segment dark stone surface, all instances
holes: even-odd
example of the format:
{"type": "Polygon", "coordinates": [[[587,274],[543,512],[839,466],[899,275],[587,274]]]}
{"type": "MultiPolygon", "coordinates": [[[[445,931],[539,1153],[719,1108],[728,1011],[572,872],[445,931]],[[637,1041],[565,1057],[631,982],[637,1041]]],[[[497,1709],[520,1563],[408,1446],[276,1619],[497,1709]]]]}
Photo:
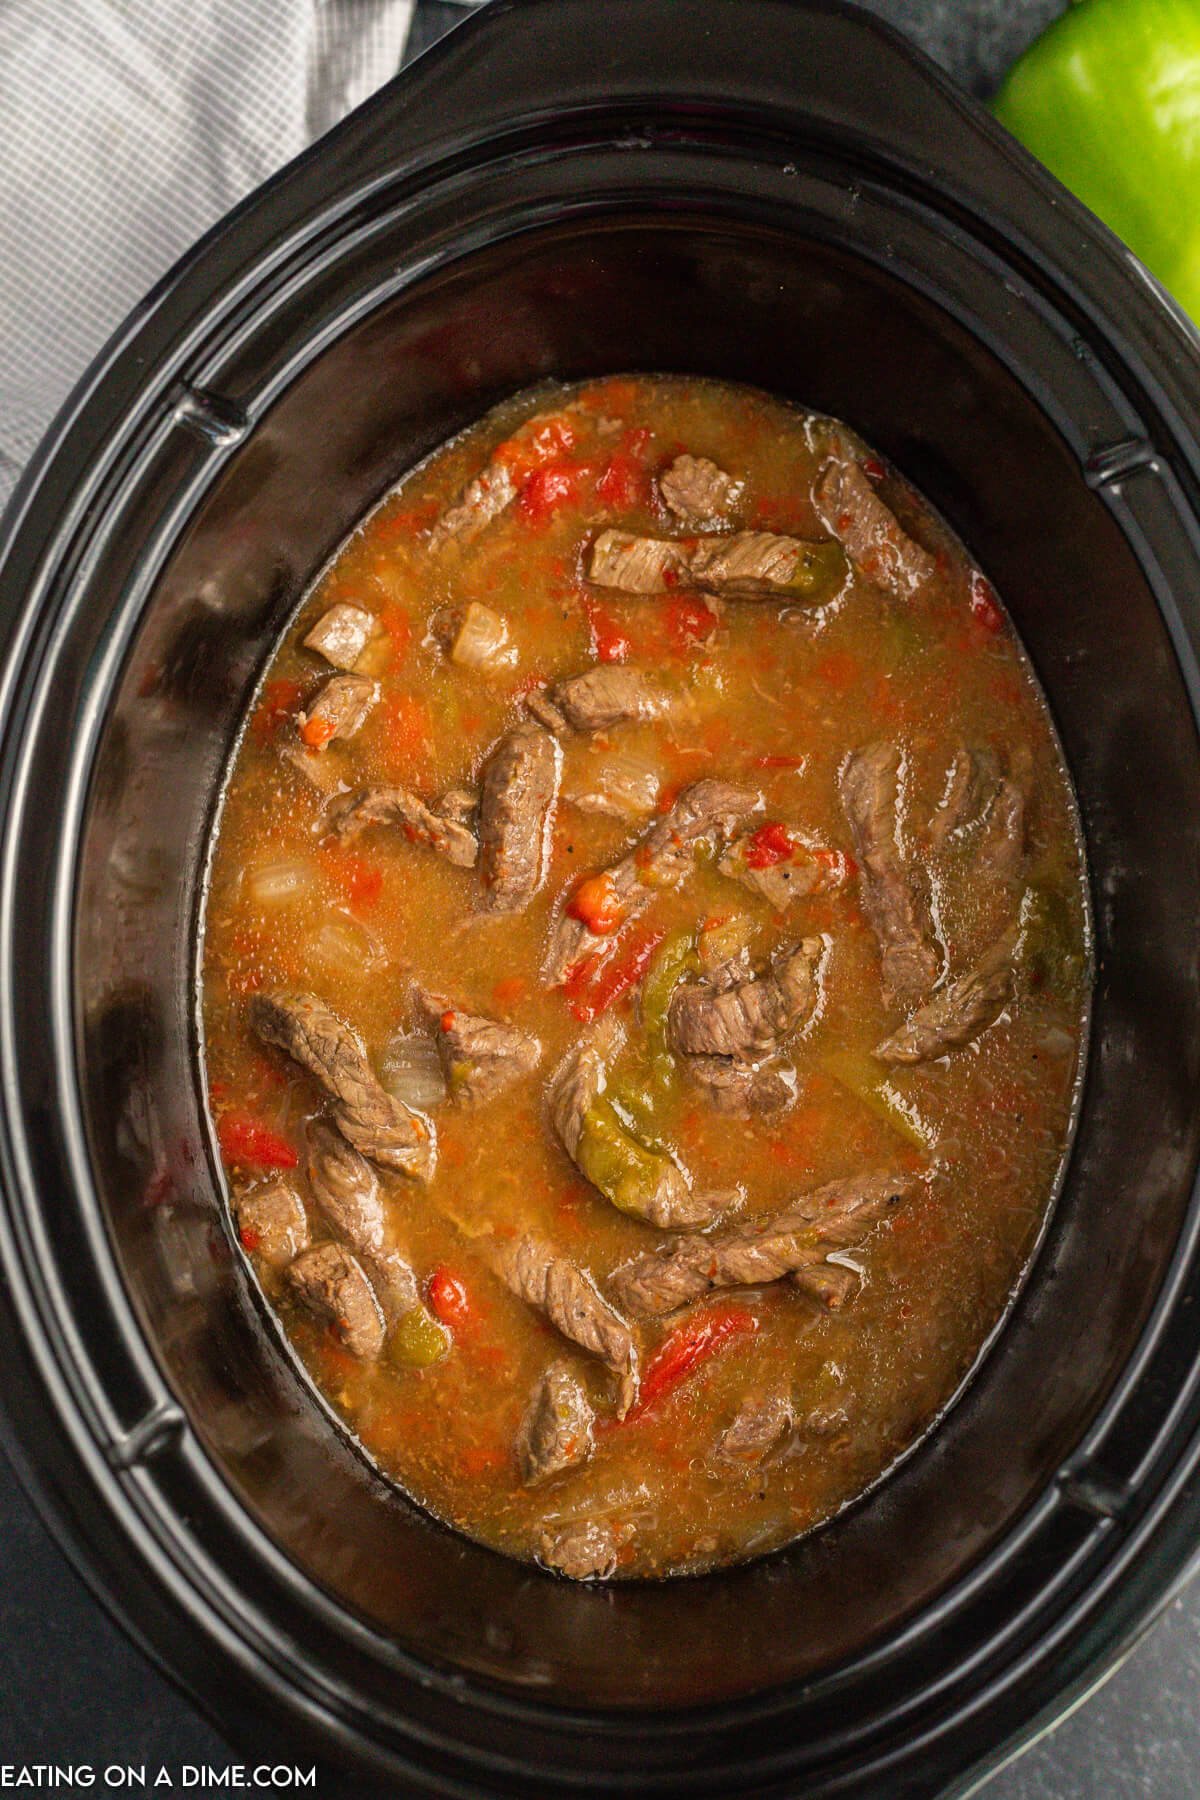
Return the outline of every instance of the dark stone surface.
{"type": "MultiPolygon", "coordinates": [[[[115,1628],[48,1536],[0,1458],[0,1760],[6,1763],[69,1762],[225,1765],[230,1756],[225,1742],[115,1628]]],[[[984,1785],[985,1800],[1192,1800],[1200,1790],[1200,1726],[1195,1702],[1200,1675],[1200,1593],[1193,1587],[1178,1599],[1116,1674],[1066,1721],[984,1785]]],[[[1061,9],[1060,0],[865,0],[871,9],[906,32],[976,94],[988,94],[1013,56],[1061,9]]],[[[414,28],[413,49],[422,49],[462,14],[445,0],[425,0],[414,28]]],[[[330,1800],[343,1784],[323,1770],[318,1791],[330,1800]]]]}

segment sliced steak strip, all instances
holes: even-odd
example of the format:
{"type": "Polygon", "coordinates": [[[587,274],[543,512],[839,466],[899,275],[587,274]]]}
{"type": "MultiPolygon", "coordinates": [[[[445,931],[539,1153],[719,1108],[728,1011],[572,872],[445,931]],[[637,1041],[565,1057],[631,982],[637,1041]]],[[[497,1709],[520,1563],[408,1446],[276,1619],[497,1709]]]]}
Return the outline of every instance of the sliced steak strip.
{"type": "Polygon", "coordinates": [[[730,513],[741,498],[745,483],[733,478],[710,459],[684,453],[676,457],[668,469],[660,476],[658,485],[663,502],[685,527],[700,530],[711,530],[728,523],[730,513]]]}
{"type": "Polygon", "coordinates": [[[298,1298],[321,1322],[330,1324],[338,1338],[352,1354],[367,1362],[378,1358],[385,1339],[385,1320],[367,1277],[357,1260],[340,1246],[329,1241],[301,1252],[288,1268],[286,1280],[298,1298]]]}
{"type": "Polygon", "coordinates": [[[1022,786],[1010,776],[1001,780],[982,826],[979,841],[972,859],[972,878],[998,887],[1009,885],[1018,879],[1024,867],[1026,847],[1026,799],[1022,786]]]}
{"type": "Polygon", "coordinates": [[[638,1361],[636,1344],[630,1327],[600,1293],[591,1279],[541,1240],[529,1234],[499,1246],[493,1263],[502,1281],[518,1297],[541,1312],[566,1337],[599,1360],[619,1377],[619,1411],[622,1418],[636,1395],[638,1361]]]}
{"type": "Polygon", "coordinates": [[[346,673],[329,677],[307,709],[296,716],[302,741],[310,752],[320,752],[332,741],[353,736],[360,728],[379,697],[379,684],[368,676],[346,673]]]}
{"type": "Polygon", "coordinates": [[[982,816],[999,783],[999,770],[995,757],[988,751],[973,751],[964,747],[956,752],[950,764],[942,797],[931,818],[927,834],[931,849],[940,850],[982,816]]]}
{"type": "Polygon", "coordinates": [[[766,970],[743,972],[739,964],[730,979],[721,969],[711,976],[681,982],[674,990],[668,1010],[669,1031],[674,1045],[683,1055],[737,1057],[749,1060],[776,1052],[782,1040],[810,1015],[818,995],[816,974],[824,946],[818,937],[776,949],[766,970]]]}
{"type": "Polygon", "coordinates": [[[910,1175],[874,1175],[832,1182],[808,1194],[781,1213],[707,1237],[693,1236],[680,1239],[663,1253],[639,1257],[613,1274],[611,1285],[621,1302],[637,1317],[653,1317],[676,1310],[714,1289],[769,1283],[823,1261],[830,1252],[861,1241],[882,1215],[915,1191],[918,1179],[910,1175]]]}
{"type": "Polygon", "coordinates": [[[749,1466],[759,1466],[785,1449],[795,1433],[797,1418],[794,1401],[790,1391],[781,1388],[764,1394],[759,1392],[748,1395],[732,1421],[721,1434],[714,1449],[718,1459],[749,1466]]]}
{"type": "Polygon", "coordinates": [[[417,989],[413,998],[419,1020],[432,1032],[445,1077],[449,1098],[463,1105],[490,1100],[537,1067],[543,1053],[539,1040],[530,1034],[496,1020],[467,1013],[447,997],[417,989]]]}
{"type": "Polygon", "coordinates": [[[516,1455],[523,1482],[530,1487],[585,1462],[592,1453],[594,1413],[584,1387],[565,1361],[552,1362],[535,1386],[517,1434],[516,1455]]]}
{"type": "Polygon", "coordinates": [[[380,633],[381,628],[376,617],[368,611],[348,603],[338,603],[323,614],[303,640],[303,644],[340,670],[350,671],[354,669],[370,641],[380,633]]]}
{"type": "Polygon", "coordinates": [[[743,820],[761,804],[755,794],[715,778],[701,780],[685,790],[635,848],[592,881],[606,879],[615,926],[608,935],[597,934],[572,910],[573,900],[569,900],[556,925],[542,974],[547,986],[557,986],[593,955],[611,949],[619,930],[639,916],[659,890],[678,888],[694,866],[696,848],[702,844],[716,846],[728,840],[743,820]]]}
{"type": "Polygon", "coordinates": [[[480,865],[485,909],[496,912],[518,912],[528,904],[544,879],[562,766],[562,751],[554,737],[534,722],[518,724],[502,738],[487,761],[483,777],[479,817],[480,865]]]}
{"type": "Polygon", "coordinates": [[[391,1242],[379,1181],[369,1162],[336,1131],[316,1120],[308,1131],[308,1178],[312,1196],[336,1236],[359,1258],[372,1281],[386,1316],[391,1322],[415,1309],[420,1303],[419,1287],[412,1269],[391,1242]]]}
{"type": "Polygon", "coordinates": [[[669,697],[660,685],[646,672],[625,665],[601,664],[581,675],[555,683],[550,690],[551,705],[572,729],[582,732],[606,730],[624,721],[650,719],[661,715],[669,707],[669,697]]]}
{"type": "Polygon", "coordinates": [[[608,1068],[622,1041],[622,1034],[611,1019],[603,1019],[572,1049],[556,1071],[547,1090],[552,1123],[567,1152],[583,1174],[617,1209],[663,1229],[693,1228],[709,1224],[728,1201],[728,1195],[693,1194],[689,1177],[667,1154],[648,1148],[627,1129],[604,1093],[608,1068]]]}
{"type": "Polygon", "coordinates": [[[879,497],[861,467],[852,460],[835,459],[828,464],[817,485],[814,498],[822,523],[843,546],[856,568],[869,581],[899,598],[908,598],[933,577],[936,567],[933,557],[904,532],[894,514],[879,497]]]}
{"type": "Polygon", "coordinates": [[[923,895],[919,895],[915,875],[901,856],[898,840],[899,786],[902,755],[896,745],[879,742],[852,754],[841,771],[839,786],[842,804],[850,826],[859,865],[864,908],[881,950],[884,990],[890,1002],[911,1003],[923,998],[937,978],[940,960],[933,942],[931,917],[923,895]]]}
{"type": "Polygon", "coordinates": [[[244,1248],[270,1268],[282,1269],[309,1243],[309,1234],[306,1213],[301,1199],[287,1183],[277,1177],[241,1196],[235,1204],[240,1238],[244,1248]]]}
{"type": "Polygon", "coordinates": [[[633,1538],[633,1525],[625,1524],[619,1527],[607,1520],[575,1521],[565,1527],[549,1528],[542,1534],[540,1558],[543,1564],[576,1581],[609,1579],[615,1572],[620,1550],[633,1538]]]}
{"type": "Polygon", "coordinates": [[[718,862],[719,871],[767,900],[777,911],[784,911],[794,900],[833,891],[845,885],[853,866],[843,853],[828,849],[815,850],[805,843],[797,830],[773,822],[766,827],[744,833],[732,842],[718,862]]]}
{"type": "Polygon", "coordinates": [[[456,867],[472,868],[478,859],[478,844],[472,830],[459,820],[434,811],[407,789],[390,786],[379,786],[359,790],[334,803],[328,810],[328,822],[335,835],[343,841],[351,841],[372,826],[398,827],[410,842],[425,845],[456,867]]]}
{"type": "Polygon", "coordinates": [[[554,454],[561,454],[566,447],[559,428],[563,413],[535,414],[499,445],[483,469],[467,483],[456,503],[446,510],[432,528],[429,543],[434,550],[451,541],[469,542],[510,505],[520,489],[521,480],[554,454]]]}
{"type": "Polygon", "coordinates": [[[324,799],[331,799],[342,791],[344,784],[342,779],[343,767],[336,759],[298,743],[283,744],[280,755],[299,772],[324,799]]]}
{"type": "Polygon", "coordinates": [[[821,547],[805,540],[770,532],[743,532],[730,535],[708,535],[680,540],[660,540],[610,529],[599,534],[592,547],[587,574],[592,584],[635,594],[653,594],[671,591],[684,583],[725,598],[746,599],[802,597],[809,585],[805,578],[821,547]]]}
{"type": "Polygon", "coordinates": [[[839,1311],[854,1298],[862,1285],[861,1277],[852,1269],[841,1264],[825,1261],[793,1272],[790,1278],[792,1284],[827,1311],[839,1311]]]}
{"type": "Polygon", "coordinates": [[[354,1148],[385,1169],[423,1180],[431,1178],[436,1156],[436,1140],[431,1122],[386,1092],[378,1080],[355,1033],[315,995],[285,994],[254,996],[249,1007],[250,1024],[262,1041],[281,1048],[316,1079],[333,1102],[332,1119],[354,1148]]]}
{"type": "Polygon", "coordinates": [[[1010,929],[984,954],[977,967],[944,986],[899,1029],[875,1047],[874,1056],[889,1064],[912,1064],[940,1057],[950,1050],[970,1043],[995,1022],[1014,995],[1016,932],[1010,929]]]}
{"type": "Polygon", "coordinates": [[[795,1101],[797,1080],[795,1071],[789,1065],[770,1061],[751,1062],[723,1056],[696,1055],[683,1058],[684,1071],[701,1088],[707,1101],[715,1111],[737,1117],[771,1116],[785,1110],[795,1101]]]}

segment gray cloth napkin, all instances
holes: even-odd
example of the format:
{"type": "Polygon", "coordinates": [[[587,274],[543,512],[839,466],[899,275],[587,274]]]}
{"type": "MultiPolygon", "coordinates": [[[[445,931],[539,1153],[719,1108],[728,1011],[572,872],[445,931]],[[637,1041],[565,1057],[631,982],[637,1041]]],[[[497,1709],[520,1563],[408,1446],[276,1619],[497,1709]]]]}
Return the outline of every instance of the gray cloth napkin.
{"type": "Polygon", "coordinates": [[[0,487],[0,506],[57,408],[112,330],[181,253],[228,209],[366,98],[400,66],[414,0],[0,0],[0,487]]]}

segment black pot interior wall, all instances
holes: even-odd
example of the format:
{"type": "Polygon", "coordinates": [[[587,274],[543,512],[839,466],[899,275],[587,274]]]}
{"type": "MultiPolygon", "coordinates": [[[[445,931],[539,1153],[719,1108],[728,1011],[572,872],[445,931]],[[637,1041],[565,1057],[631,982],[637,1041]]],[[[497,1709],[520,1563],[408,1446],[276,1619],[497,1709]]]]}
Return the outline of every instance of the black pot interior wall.
{"type": "MultiPolygon", "coordinates": [[[[312,360],[228,458],[222,478],[183,529],[169,567],[145,602],[119,682],[87,806],[76,936],[82,1071],[95,1164],[120,1262],[149,1336],[206,1452],[273,1539],[329,1593],[422,1659],[480,1673],[548,1700],[664,1704],[711,1700],[811,1675],[861,1651],[966,1570],[1052,1481],[1129,1353],[1175,1239],[1197,1150],[1197,971],[1188,952],[1200,812],[1200,761],[1168,634],[1126,542],[1047,416],[984,343],[880,265],[793,235],[677,213],[548,229],[477,252],[371,309],[312,360]],[[845,417],[898,462],[945,512],[1007,599],[1049,694],[1079,788],[1096,886],[1100,968],[1090,1080],[1073,1167],[1039,1261],[993,1353],[939,1431],[867,1501],[788,1553],[720,1578],[602,1592],[579,1590],[497,1557],[434,1525],[372,1475],[310,1395],[266,1318],[229,1233],[201,1109],[190,1005],[200,869],[222,769],[257,673],[303,588],[355,519],[415,459],[502,394],[546,376],[575,377],[624,369],[694,371],[752,382],[845,417]]],[[[245,389],[290,349],[285,334],[246,353],[245,389]]],[[[1034,1590],[1048,1571],[1015,1566],[1011,1579],[1034,1590]]],[[[1057,1551],[1068,1560],[1077,1526],[1064,1517],[1057,1551]]]]}

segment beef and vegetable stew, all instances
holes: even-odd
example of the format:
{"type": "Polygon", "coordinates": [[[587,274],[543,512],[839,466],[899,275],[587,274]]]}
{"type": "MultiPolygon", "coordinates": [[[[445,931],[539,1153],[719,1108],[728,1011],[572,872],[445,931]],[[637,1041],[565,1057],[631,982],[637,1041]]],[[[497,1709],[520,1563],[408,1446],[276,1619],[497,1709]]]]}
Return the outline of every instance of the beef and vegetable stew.
{"type": "Polygon", "coordinates": [[[207,1080],[241,1245],[304,1366],[380,1468],[437,1517],[490,1545],[579,1579],[680,1574],[729,1563],[786,1543],[864,1492],[938,1416],[994,1329],[1039,1233],[1069,1141],[1090,987],[1084,867],[1071,791],[1044,703],[993,589],[917,494],[844,426],[748,390],[695,379],[633,377],[519,395],[420,465],[369,516],[320,579],[265,673],[228,782],[211,870],[203,970],[207,1080]]]}

